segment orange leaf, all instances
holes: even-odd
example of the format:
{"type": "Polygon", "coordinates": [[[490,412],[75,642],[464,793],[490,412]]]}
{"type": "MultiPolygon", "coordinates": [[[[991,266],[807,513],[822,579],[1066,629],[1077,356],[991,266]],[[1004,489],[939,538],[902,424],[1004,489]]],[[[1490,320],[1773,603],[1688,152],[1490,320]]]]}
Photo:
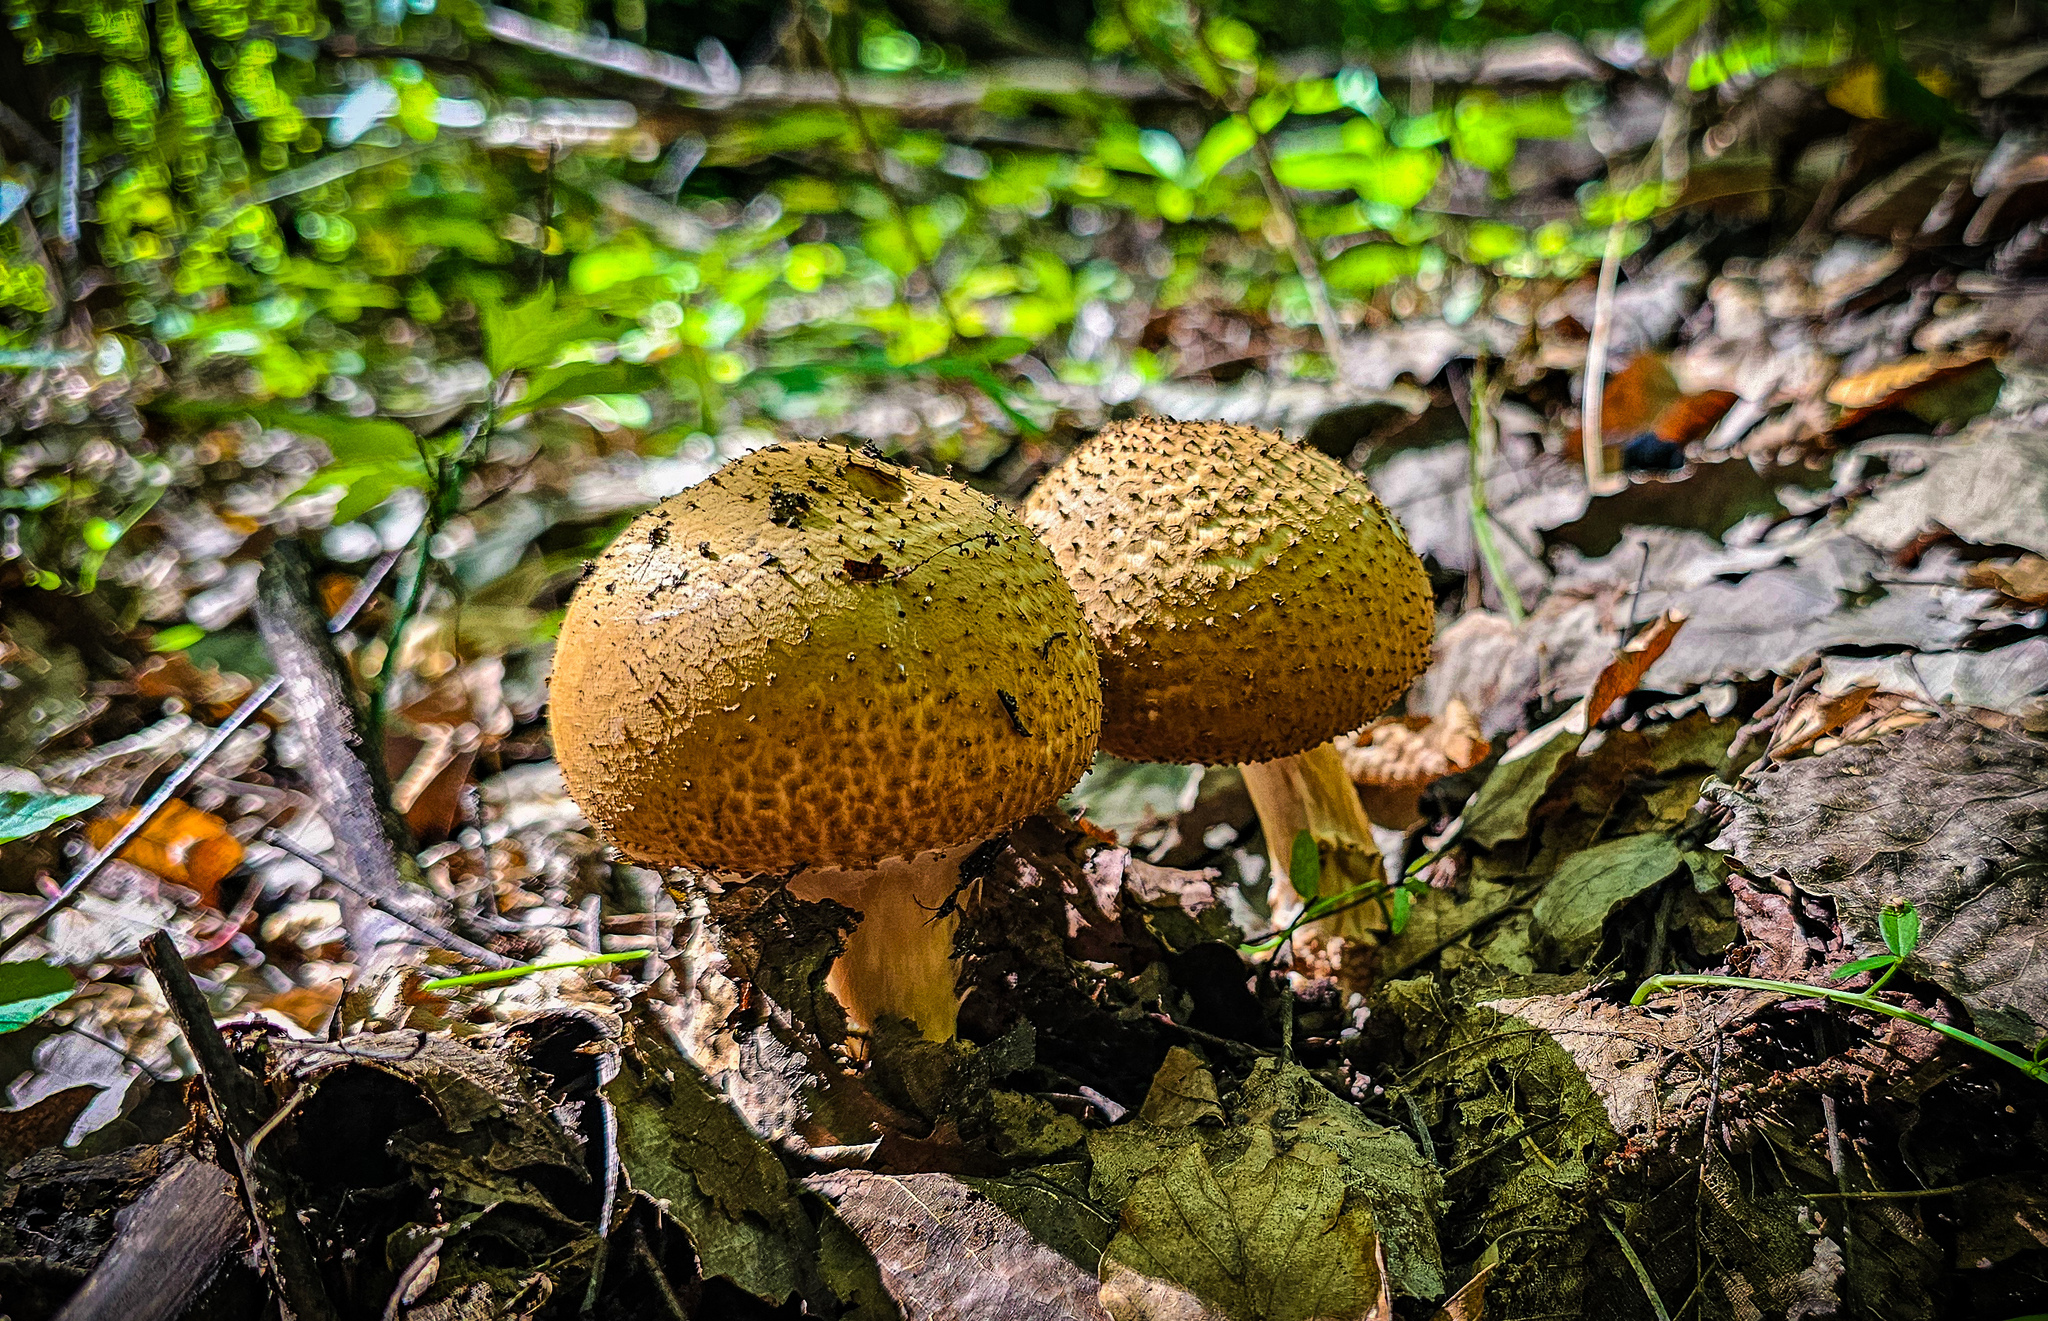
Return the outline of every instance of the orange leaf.
{"type": "Polygon", "coordinates": [[[1995,356],[1988,351],[1973,351],[1928,353],[1910,356],[1892,364],[1837,379],[1828,387],[1825,396],[1827,402],[1852,410],[1868,410],[1893,401],[1903,393],[1954,375],[1995,356]]]}
{"type": "MultiPolygon", "coordinates": [[[[120,859],[174,883],[198,892],[205,907],[217,906],[220,882],[241,863],[245,850],[222,819],[174,798],[121,850],[120,859]]],[[[104,848],[139,809],[128,808],[86,824],[86,836],[95,848],[104,848]]]]}
{"type": "Polygon", "coordinates": [[[1614,702],[1634,691],[1650,668],[1665,652],[1676,638],[1686,618],[1681,611],[1667,611],[1647,626],[1625,644],[1599,675],[1588,698],[1584,726],[1588,730],[1593,728],[1614,702]]]}
{"type": "Polygon", "coordinates": [[[1682,397],[1671,404],[1656,420],[1653,431],[1657,438],[1671,444],[1687,445],[1705,437],[1737,401],[1738,395],[1728,391],[1710,390],[1697,395],[1682,397]]]}

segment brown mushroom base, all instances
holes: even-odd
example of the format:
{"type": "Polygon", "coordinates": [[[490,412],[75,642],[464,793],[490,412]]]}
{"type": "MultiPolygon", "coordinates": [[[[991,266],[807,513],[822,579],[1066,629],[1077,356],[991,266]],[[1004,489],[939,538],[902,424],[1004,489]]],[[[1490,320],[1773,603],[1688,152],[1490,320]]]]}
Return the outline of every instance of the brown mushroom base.
{"type": "MultiPolygon", "coordinates": [[[[1239,767],[1258,814],[1272,868],[1271,905],[1275,915],[1302,902],[1288,875],[1294,840],[1305,829],[1317,842],[1321,865],[1319,895],[1333,896],[1355,887],[1386,881],[1384,859],[1372,837],[1371,822],[1336,747],[1326,742],[1301,754],[1239,767]]],[[[1315,924],[1319,930],[1351,940],[1373,940],[1385,926],[1382,904],[1365,903],[1344,910],[1315,924]]]]}
{"type": "Polygon", "coordinates": [[[870,872],[823,869],[802,872],[790,882],[791,894],[808,901],[830,899],[858,911],[862,917],[828,975],[827,986],[845,1010],[853,1026],[865,1031],[886,1015],[913,1021],[926,1038],[940,1042],[955,1037],[958,1011],[957,962],[952,953],[959,915],[938,913],[960,886],[960,865],[979,844],[971,844],[948,851],[927,853],[910,860],[890,859],[870,872]]]}

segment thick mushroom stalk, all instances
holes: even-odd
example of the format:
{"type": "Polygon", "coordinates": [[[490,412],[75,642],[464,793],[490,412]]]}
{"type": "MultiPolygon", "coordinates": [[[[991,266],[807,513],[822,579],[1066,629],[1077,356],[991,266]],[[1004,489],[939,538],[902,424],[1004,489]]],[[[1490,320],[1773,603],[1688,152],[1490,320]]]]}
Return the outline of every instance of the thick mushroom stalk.
{"type": "Polygon", "coordinates": [[[797,895],[836,900],[864,915],[830,981],[858,1027],[900,1013],[931,1037],[951,1036],[957,1014],[951,919],[934,918],[958,884],[961,851],[1054,804],[1091,762],[1101,719],[1100,671],[1079,605],[1048,551],[1000,505],[964,486],[819,442],[759,449],[637,519],[592,567],[564,617],[551,684],[551,728],[566,787],[586,816],[625,854],[643,863],[750,877],[794,875],[797,895]]]}
{"type": "Polygon", "coordinates": [[[887,1015],[910,1020],[929,1040],[947,1040],[956,1033],[959,1000],[954,943],[960,920],[961,862],[979,846],[972,844],[948,851],[924,854],[912,859],[891,859],[870,871],[820,869],[799,873],[789,884],[794,896],[809,901],[829,899],[860,912],[861,917],[828,975],[827,985],[857,1028],[869,1029],[887,1015]]]}
{"type": "MultiPolygon", "coordinates": [[[[1370,820],[1336,747],[1327,741],[1303,753],[1264,762],[1244,764],[1239,768],[1258,815],[1271,867],[1270,903],[1276,916],[1304,901],[1291,881],[1290,868],[1294,842],[1303,829],[1316,841],[1321,867],[1318,896],[1327,897],[1386,880],[1385,862],[1372,836],[1370,820]]],[[[1361,904],[1343,909],[1320,923],[1332,935],[1357,938],[1384,925],[1377,905],[1361,904]]]]}
{"type": "MultiPolygon", "coordinates": [[[[1295,838],[1305,828],[1318,843],[1325,896],[1385,878],[1369,821],[1331,740],[1366,724],[1399,695],[1425,665],[1435,618],[1430,582],[1398,524],[1362,480],[1325,455],[1270,433],[1231,424],[1144,418],[1109,425],[1045,477],[1026,502],[1025,519],[1047,542],[1075,590],[1099,648],[1104,697],[1103,750],[1130,760],[1240,765],[1260,814],[1281,906],[1299,898],[1284,878],[1295,838]]],[[[1363,904],[1325,926],[1346,935],[1368,932],[1380,909],[1363,904]]]]}

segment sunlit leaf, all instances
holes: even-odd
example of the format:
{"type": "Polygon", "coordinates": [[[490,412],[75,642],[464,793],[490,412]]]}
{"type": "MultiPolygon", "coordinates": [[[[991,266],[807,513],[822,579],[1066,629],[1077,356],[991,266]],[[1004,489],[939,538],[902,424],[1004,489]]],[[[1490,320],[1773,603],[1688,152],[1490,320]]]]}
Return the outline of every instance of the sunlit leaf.
{"type": "Polygon", "coordinates": [[[1701,27],[1714,10],[1714,0],[1652,0],[1644,8],[1642,18],[1646,51],[1658,57],[1668,56],[1701,27]]]}
{"type": "Polygon", "coordinates": [[[1185,154],[1178,139],[1163,130],[1147,129],[1139,133],[1138,151],[1141,158],[1161,178],[1171,180],[1178,178],[1186,164],[1185,154]]]}
{"type": "Polygon", "coordinates": [[[1420,262],[1420,250],[1389,243],[1366,243],[1348,249],[1326,266],[1325,277],[1333,287],[1365,292],[1416,273],[1420,262]]]}
{"type": "Polygon", "coordinates": [[[30,836],[90,809],[101,801],[100,794],[65,795],[20,791],[0,792],[0,843],[6,843],[30,836]]]}
{"type": "Polygon", "coordinates": [[[1291,845],[1287,879],[1304,901],[1313,901],[1320,894],[1321,858],[1319,845],[1310,831],[1303,829],[1296,833],[1291,845]]]}
{"type": "Polygon", "coordinates": [[[559,355],[563,344],[595,335],[600,328],[597,316],[586,311],[559,312],[554,285],[548,284],[532,297],[511,306],[490,299],[479,304],[486,364],[493,374],[550,364],[559,355]]]}
{"type": "Polygon", "coordinates": [[[1903,958],[1911,954],[1917,947],[1920,938],[1921,922],[1917,907],[1909,902],[1886,904],[1879,914],[1880,933],[1888,950],[1894,955],[1903,958]]]}
{"type": "Polygon", "coordinates": [[[1190,164],[1190,173],[1198,184],[1212,179],[1226,166],[1251,149],[1257,137],[1252,123],[1242,116],[1231,116],[1212,127],[1197,148],[1190,164]]]}
{"type": "Polygon", "coordinates": [[[558,406],[591,396],[635,393],[656,388],[663,381],[659,369],[649,364],[617,360],[609,363],[571,363],[538,371],[528,380],[526,393],[516,402],[499,409],[499,419],[505,420],[544,408],[558,406]]]}
{"type": "Polygon", "coordinates": [[[64,1002],[76,992],[77,984],[70,972],[39,960],[0,963],[0,1034],[23,1027],[64,1002]]]}

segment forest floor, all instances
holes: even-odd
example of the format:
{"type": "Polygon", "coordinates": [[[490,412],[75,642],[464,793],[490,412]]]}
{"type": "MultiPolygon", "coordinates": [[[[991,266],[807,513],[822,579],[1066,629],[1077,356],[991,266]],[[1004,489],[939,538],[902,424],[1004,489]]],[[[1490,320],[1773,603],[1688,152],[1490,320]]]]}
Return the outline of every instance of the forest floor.
{"type": "MultiPolygon", "coordinates": [[[[294,501],[310,440],[261,429],[212,433],[189,500],[157,518],[170,592],[207,631],[203,648],[156,651],[106,613],[16,591],[0,619],[0,933],[9,933],[0,1056],[0,1312],[7,1317],[260,1317],[478,1317],[1371,1318],[1990,1317],[2048,1313],[2048,346],[2048,285],[2024,277],[2048,211],[2038,137],[1959,164],[1937,147],[1805,185],[1817,220],[1756,247],[1713,182],[1603,294],[1598,271],[1457,317],[1432,312],[1358,328],[1342,383],[1263,370],[1306,334],[1219,302],[1189,301],[1137,328],[1188,368],[1124,397],[1031,381],[1050,425],[999,444],[975,484],[1013,501],[1093,425],[1135,409],[1278,428],[1358,469],[1400,518],[1440,592],[1435,659],[1396,714],[1343,741],[1394,872],[1349,939],[1273,920],[1255,814],[1235,769],[1098,763],[1067,804],[983,849],[961,933],[961,1040],[938,1045],[890,1023],[853,1035],[822,985],[847,913],[769,884],[659,875],[616,858],[568,800],[545,737],[546,617],[602,528],[711,471],[719,452],[647,457],[615,444],[537,463],[437,553],[472,590],[432,595],[394,649],[378,651],[422,507],[400,500],[352,522],[294,501]],[[1590,484],[1566,384],[1596,340],[1607,357],[1601,470],[1590,484]],[[365,762],[355,682],[388,671],[389,735],[365,762]],[[2007,209],[1971,229],[1987,191],[2007,209]]],[[[985,396],[907,381],[868,391],[830,429],[933,466],[1004,424],[985,396]]]]}

